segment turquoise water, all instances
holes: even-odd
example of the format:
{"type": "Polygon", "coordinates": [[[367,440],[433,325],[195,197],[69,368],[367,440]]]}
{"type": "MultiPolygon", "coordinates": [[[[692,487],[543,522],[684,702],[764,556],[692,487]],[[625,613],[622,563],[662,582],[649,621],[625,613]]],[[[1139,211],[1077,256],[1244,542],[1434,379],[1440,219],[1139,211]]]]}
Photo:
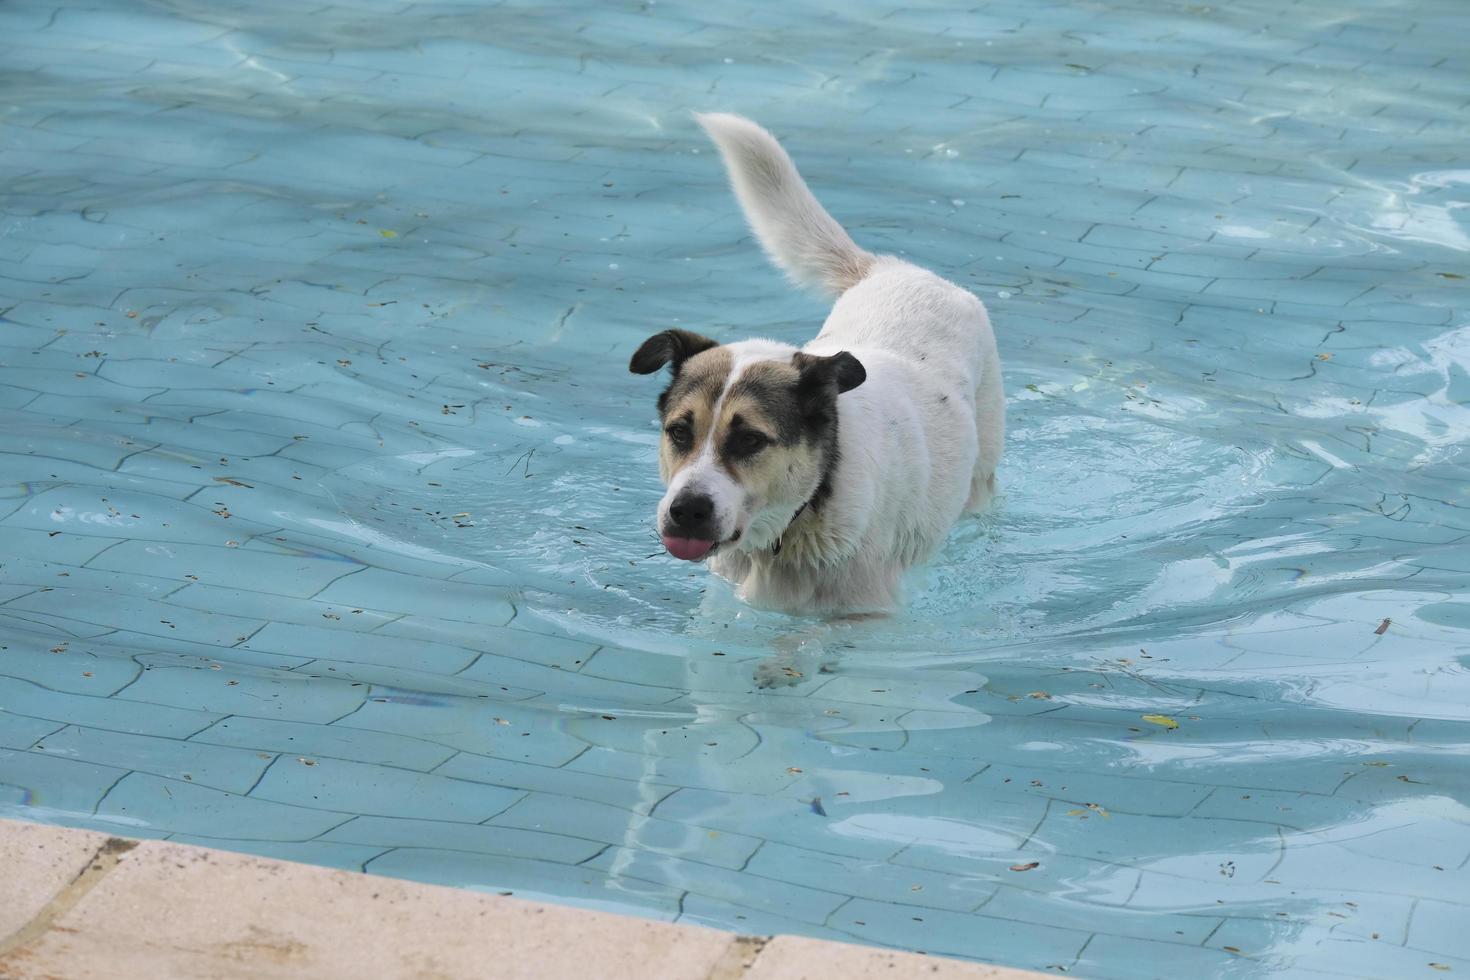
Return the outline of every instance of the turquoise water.
{"type": "Polygon", "coordinates": [[[0,815],[171,839],[743,931],[792,931],[1099,978],[1210,976],[1430,977],[1470,972],[1470,325],[1469,15],[1461,3],[987,4],[969,9],[820,4],[382,4],[24,3],[0,9],[0,815]],[[989,304],[1005,360],[1011,434],[994,513],[963,523],[894,621],[838,628],[748,611],[703,573],[657,553],[654,381],[626,374],[627,356],[649,332],[680,324],[723,338],[812,335],[825,307],[787,288],[750,241],[690,109],[751,114],[782,137],[820,197],[866,248],[903,254],[974,289],[989,304]]]}

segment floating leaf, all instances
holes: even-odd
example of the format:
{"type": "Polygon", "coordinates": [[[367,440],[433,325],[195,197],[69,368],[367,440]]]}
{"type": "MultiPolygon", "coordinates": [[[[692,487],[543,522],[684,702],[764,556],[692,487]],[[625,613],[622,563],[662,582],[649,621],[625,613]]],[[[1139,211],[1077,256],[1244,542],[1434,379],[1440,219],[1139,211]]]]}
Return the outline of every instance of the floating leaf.
{"type": "Polygon", "coordinates": [[[1025,872],[1039,867],[1039,862],[1034,861],[1026,863],[1013,865],[1008,869],[1013,872],[1025,872]]]}
{"type": "Polygon", "coordinates": [[[1147,714],[1141,716],[1143,721],[1153,724],[1158,725],[1170,730],[1177,729],[1179,725],[1178,721],[1173,718],[1166,715],[1156,714],[1147,714]]]}
{"type": "Polygon", "coordinates": [[[1384,635],[1392,623],[1390,618],[1384,618],[1379,625],[1374,631],[1376,635],[1384,635]]]}
{"type": "Polygon", "coordinates": [[[397,237],[397,232],[392,230],[382,229],[380,231],[380,235],[385,238],[391,239],[397,237]]]}

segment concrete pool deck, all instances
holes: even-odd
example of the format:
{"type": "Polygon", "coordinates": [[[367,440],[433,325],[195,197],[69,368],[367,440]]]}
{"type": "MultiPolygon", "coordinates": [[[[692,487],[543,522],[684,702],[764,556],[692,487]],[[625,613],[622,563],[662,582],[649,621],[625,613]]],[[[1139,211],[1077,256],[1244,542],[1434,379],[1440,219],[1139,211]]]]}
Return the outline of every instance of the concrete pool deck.
{"type": "Polygon", "coordinates": [[[0,820],[0,977],[15,980],[151,977],[294,978],[369,976],[380,978],[583,977],[595,962],[599,978],[686,978],[776,980],[838,976],[851,978],[927,976],[949,980],[1021,980],[1042,974],[793,936],[757,937],[557,906],[165,842],[133,840],[82,830],[0,820]]]}

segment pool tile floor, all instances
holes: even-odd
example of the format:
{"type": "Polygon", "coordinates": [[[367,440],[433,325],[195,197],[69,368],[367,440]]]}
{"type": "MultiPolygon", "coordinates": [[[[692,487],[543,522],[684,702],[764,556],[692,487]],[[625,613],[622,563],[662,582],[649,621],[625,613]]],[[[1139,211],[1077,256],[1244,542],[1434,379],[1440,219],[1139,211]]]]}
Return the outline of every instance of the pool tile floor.
{"type": "Polygon", "coordinates": [[[983,3],[972,8],[652,3],[566,8],[524,3],[217,4],[17,1],[0,16],[0,814],[748,932],[796,933],[1099,978],[1214,976],[1436,977],[1470,972],[1470,596],[1470,283],[1469,14],[1452,0],[1375,4],[983,3]],[[809,337],[824,306],[785,287],[749,239],[690,110],[743,111],[779,133],[822,199],[865,247],[907,255],[971,288],[989,304],[1006,364],[1010,433],[995,513],[964,523],[893,622],[830,628],[746,611],[724,589],[656,554],[654,382],[625,374],[627,355],[652,331],[682,324],[717,336],[809,337]]]}

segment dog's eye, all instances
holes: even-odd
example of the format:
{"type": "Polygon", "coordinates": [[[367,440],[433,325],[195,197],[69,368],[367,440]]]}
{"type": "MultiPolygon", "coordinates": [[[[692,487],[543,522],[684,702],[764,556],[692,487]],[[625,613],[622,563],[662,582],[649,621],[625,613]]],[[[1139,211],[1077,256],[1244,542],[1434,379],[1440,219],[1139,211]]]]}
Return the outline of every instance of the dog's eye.
{"type": "Polygon", "coordinates": [[[745,431],[736,434],[730,439],[729,447],[734,454],[740,456],[751,456],[762,450],[768,443],[767,437],[756,431],[745,431]]]}
{"type": "Polygon", "coordinates": [[[691,447],[693,439],[692,429],[686,423],[681,421],[668,426],[665,431],[671,442],[675,447],[681,450],[686,450],[691,447]]]}

